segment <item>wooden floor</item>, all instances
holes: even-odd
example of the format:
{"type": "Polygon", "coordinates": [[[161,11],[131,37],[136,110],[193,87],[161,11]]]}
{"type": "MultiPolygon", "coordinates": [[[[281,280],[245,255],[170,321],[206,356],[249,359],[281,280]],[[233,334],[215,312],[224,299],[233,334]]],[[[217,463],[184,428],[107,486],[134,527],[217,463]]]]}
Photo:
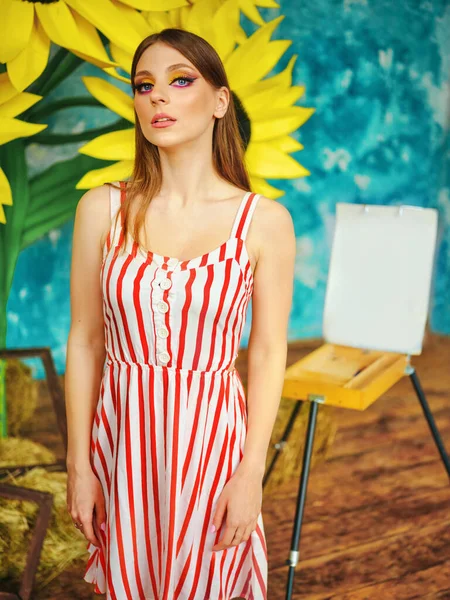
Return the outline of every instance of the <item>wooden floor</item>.
{"type": "MultiPolygon", "coordinates": [[[[405,377],[387,393],[364,412],[332,408],[339,427],[329,458],[310,473],[300,549],[300,559],[296,569],[293,598],[298,599],[369,600],[450,599],[450,486],[448,477],[409,377],[405,377]]],[[[285,598],[289,552],[295,511],[298,482],[293,482],[263,500],[263,514],[269,553],[269,600],[281,600],[285,598]]],[[[422,356],[411,358],[446,447],[450,453],[450,338],[428,335],[422,356]]],[[[299,344],[290,348],[288,365],[321,344],[299,344]]]]}
{"type": "MultiPolygon", "coordinates": [[[[293,599],[373,600],[450,599],[450,483],[409,378],[405,377],[365,412],[332,408],[339,427],[329,458],[312,470],[309,481],[300,551],[294,584],[293,599]]],[[[298,481],[292,481],[277,490],[276,494],[264,495],[262,509],[269,556],[268,600],[284,600],[293,520],[295,509],[298,481]]],[[[428,334],[422,355],[412,359],[444,442],[450,453],[450,338],[428,334]]],[[[104,597],[93,594],[91,585],[81,580],[82,564],[63,573],[44,590],[33,597],[37,600],[99,599],[104,597]]],[[[320,345],[320,341],[290,344],[287,364],[291,364],[320,345]]],[[[56,431],[47,431],[46,443],[60,454],[61,449],[56,431]]],[[[245,351],[241,351],[236,367],[246,384],[245,351]]],[[[49,405],[39,413],[48,417],[49,405]]]]}

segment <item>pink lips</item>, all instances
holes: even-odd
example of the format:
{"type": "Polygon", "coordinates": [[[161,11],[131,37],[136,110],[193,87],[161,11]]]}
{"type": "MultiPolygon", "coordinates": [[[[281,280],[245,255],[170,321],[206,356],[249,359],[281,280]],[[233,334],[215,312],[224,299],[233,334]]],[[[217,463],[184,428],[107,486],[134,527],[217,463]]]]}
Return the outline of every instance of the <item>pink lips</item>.
{"type": "Polygon", "coordinates": [[[176,120],[174,119],[169,115],[165,113],[159,113],[155,115],[154,116],[151,123],[154,127],[166,127],[172,125],[176,120]],[[161,121],[157,122],[157,119],[164,119],[163,118],[171,119],[167,121],[161,121]]]}
{"type": "Polygon", "coordinates": [[[161,128],[168,127],[175,124],[176,121],[162,121],[158,122],[152,122],[152,126],[157,128],[161,128]]]}

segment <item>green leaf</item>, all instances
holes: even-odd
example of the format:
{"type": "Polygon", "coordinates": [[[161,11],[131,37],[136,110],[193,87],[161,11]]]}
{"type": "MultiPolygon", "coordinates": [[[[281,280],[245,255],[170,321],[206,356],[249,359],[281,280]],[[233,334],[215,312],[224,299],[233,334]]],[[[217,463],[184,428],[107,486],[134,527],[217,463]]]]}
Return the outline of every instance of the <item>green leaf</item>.
{"type": "Polygon", "coordinates": [[[79,200],[86,190],[76,189],[76,185],[83,175],[89,171],[97,168],[114,164],[115,161],[103,161],[84,155],[79,154],[72,159],[57,163],[51,166],[45,171],[38,174],[30,180],[30,198],[29,207],[24,224],[21,242],[21,249],[30,245],[54,228],[61,226],[73,217],[79,200]]]}

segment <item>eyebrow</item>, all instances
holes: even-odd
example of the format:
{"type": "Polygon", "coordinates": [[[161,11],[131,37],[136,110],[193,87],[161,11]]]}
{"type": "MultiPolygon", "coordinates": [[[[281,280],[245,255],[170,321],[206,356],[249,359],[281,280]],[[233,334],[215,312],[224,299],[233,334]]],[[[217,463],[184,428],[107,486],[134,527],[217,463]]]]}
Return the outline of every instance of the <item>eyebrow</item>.
{"type": "MultiPolygon", "coordinates": [[[[170,71],[171,71],[184,67],[186,67],[192,70],[194,68],[193,67],[187,64],[183,63],[179,63],[171,65],[165,70],[170,71]]],[[[141,75],[147,75],[151,76],[152,74],[150,71],[146,70],[141,70],[135,74],[135,78],[141,75]]]]}

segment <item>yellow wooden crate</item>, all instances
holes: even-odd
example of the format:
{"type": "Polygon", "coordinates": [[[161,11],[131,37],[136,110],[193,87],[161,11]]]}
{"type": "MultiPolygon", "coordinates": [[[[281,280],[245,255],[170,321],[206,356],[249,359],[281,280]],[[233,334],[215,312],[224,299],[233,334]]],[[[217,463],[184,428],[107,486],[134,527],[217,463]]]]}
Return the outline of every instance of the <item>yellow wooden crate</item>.
{"type": "Polygon", "coordinates": [[[300,360],[289,366],[286,370],[282,396],[290,399],[316,401],[324,404],[359,410],[364,410],[405,375],[409,362],[408,356],[403,354],[368,350],[326,343],[300,360]]]}

